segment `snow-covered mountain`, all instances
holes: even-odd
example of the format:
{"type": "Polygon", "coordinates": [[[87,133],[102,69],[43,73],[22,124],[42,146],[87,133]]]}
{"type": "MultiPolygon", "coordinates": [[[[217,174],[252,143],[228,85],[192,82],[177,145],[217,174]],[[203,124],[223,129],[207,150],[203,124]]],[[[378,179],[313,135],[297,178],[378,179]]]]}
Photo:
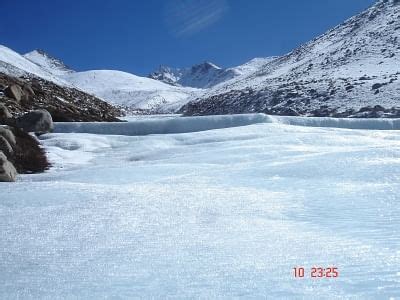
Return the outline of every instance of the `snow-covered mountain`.
{"type": "Polygon", "coordinates": [[[193,66],[190,68],[173,68],[165,66],[160,66],[158,70],[150,74],[148,77],[154,79],[164,82],[171,85],[206,89],[217,85],[242,75],[255,71],[259,65],[270,61],[275,58],[256,58],[242,65],[236,67],[224,69],[210,62],[206,62],[193,66]]]}
{"type": "Polygon", "coordinates": [[[70,84],[61,78],[54,74],[53,70],[44,68],[36,63],[23,56],[12,50],[4,46],[0,45],[0,72],[7,74],[7,75],[19,77],[20,76],[27,76],[32,75],[52,82],[62,86],[70,86],[70,84]]]}
{"type": "Polygon", "coordinates": [[[212,114],[254,112],[264,112],[282,114],[298,114],[322,116],[361,116],[372,113],[377,116],[386,114],[388,109],[400,115],[398,109],[392,107],[400,106],[400,0],[380,0],[370,8],[286,55],[261,64],[252,72],[245,76],[240,76],[209,89],[203,96],[185,106],[182,111],[188,114],[212,114]]]}
{"type": "Polygon", "coordinates": [[[172,86],[168,84],[155,80],[149,78],[137,76],[129,73],[111,70],[100,70],[81,72],[76,72],[67,67],[63,62],[40,50],[36,50],[26,54],[22,55],[4,46],[0,46],[0,71],[8,75],[17,77],[21,76],[30,77],[36,77],[47,80],[60,86],[69,88],[73,87],[93,95],[115,105],[121,105],[133,109],[147,110],[155,112],[174,112],[187,102],[190,99],[200,94],[200,90],[192,88],[172,86]]]}
{"type": "Polygon", "coordinates": [[[149,78],[155,79],[169,84],[180,86],[199,88],[208,88],[216,85],[227,80],[234,78],[236,75],[233,70],[223,69],[214,64],[210,62],[205,62],[185,69],[173,68],[162,66],[156,71],[150,74],[149,78]]]}
{"type": "Polygon", "coordinates": [[[159,112],[174,112],[187,102],[188,99],[198,93],[197,89],[178,87],[172,86],[159,81],[144,77],[137,76],[129,73],[112,70],[93,70],[95,71],[75,72],[63,75],[62,78],[80,89],[106,100],[112,104],[138,109],[149,110],[159,112]]]}
{"type": "Polygon", "coordinates": [[[178,110],[188,115],[203,114],[223,114],[253,112],[265,112],[269,114],[347,117],[352,116],[367,116],[371,117],[388,116],[400,117],[400,0],[380,0],[370,8],[282,57],[257,58],[237,67],[223,69],[208,61],[189,68],[178,69],[163,67],[146,78],[123,72],[110,70],[75,72],[67,67],[60,61],[41,51],[33,51],[23,56],[4,46],[0,46],[0,71],[13,76],[31,75],[39,77],[63,86],[76,87],[81,90],[90,93],[111,103],[154,112],[173,112],[178,110]]]}
{"type": "Polygon", "coordinates": [[[26,58],[39,66],[46,71],[54,75],[58,76],[68,74],[74,72],[74,71],[67,66],[60,60],[56,58],[53,57],[47,53],[42,50],[35,50],[33,51],[22,55],[26,58]]]}

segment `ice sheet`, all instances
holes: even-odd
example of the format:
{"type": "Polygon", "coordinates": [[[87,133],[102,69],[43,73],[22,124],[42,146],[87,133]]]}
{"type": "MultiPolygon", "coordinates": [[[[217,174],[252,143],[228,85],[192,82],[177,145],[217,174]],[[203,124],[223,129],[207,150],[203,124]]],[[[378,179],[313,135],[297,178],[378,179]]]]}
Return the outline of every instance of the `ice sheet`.
{"type": "Polygon", "coordinates": [[[0,197],[0,298],[135,298],[237,298],[388,299],[400,295],[400,197],[400,133],[396,131],[356,130],[292,126],[277,123],[262,123],[245,126],[190,133],[137,136],[101,135],[82,133],[56,133],[43,136],[43,142],[55,166],[45,174],[21,176],[18,182],[1,184],[0,197]],[[339,279],[294,279],[291,269],[297,265],[309,269],[313,266],[337,266],[340,272],[339,279]]]}

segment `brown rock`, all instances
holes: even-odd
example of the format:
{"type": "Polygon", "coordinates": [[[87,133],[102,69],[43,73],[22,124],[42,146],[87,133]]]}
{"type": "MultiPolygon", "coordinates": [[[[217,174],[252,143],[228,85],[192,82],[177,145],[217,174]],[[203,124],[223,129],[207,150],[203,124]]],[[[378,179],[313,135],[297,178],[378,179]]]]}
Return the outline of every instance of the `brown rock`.
{"type": "Polygon", "coordinates": [[[8,86],[4,91],[4,94],[8,97],[13,99],[18,102],[20,102],[24,94],[22,88],[18,85],[13,84],[13,85],[8,86]]]}
{"type": "Polygon", "coordinates": [[[0,151],[0,182],[14,182],[16,178],[17,174],[17,172],[13,164],[10,162],[8,160],[4,153],[0,151]]]}

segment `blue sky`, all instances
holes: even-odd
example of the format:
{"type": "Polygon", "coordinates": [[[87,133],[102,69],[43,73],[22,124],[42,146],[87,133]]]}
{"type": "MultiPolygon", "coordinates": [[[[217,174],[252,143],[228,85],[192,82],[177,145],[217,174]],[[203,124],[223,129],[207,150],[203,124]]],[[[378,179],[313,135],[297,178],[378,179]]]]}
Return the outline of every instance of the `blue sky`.
{"type": "Polygon", "coordinates": [[[117,69],[143,75],[162,65],[181,67],[189,66],[207,60],[225,67],[237,65],[255,57],[263,57],[283,54],[320,34],[373,4],[376,0],[142,0],[69,0],[0,0],[0,9],[2,16],[0,20],[0,43],[22,53],[38,48],[44,50],[61,59],[68,65],[77,70],[100,69],[117,69]]]}

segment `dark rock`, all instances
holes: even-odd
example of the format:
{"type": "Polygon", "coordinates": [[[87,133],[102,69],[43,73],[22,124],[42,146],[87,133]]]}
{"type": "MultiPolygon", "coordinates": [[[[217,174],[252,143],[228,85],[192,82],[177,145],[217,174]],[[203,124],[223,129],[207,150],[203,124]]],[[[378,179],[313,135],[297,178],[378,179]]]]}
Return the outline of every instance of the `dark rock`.
{"type": "Polygon", "coordinates": [[[16,119],[16,126],[22,129],[26,132],[44,133],[51,132],[54,127],[52,118],[49,112],[45,110],[41,109],[42,110],[36,110],[28,113],[16,119]]]}
{"type": "Polygon", "coordinates": [[[10,128],[11,127],[5,126],[0,126],[0,137],[4,137],[12,147],[15,147],[16,143],[16,139],[13,133],[10,128]]]}
{"type": "Polygon", "coordinates": [[[1,151],[9,158],[13,153],[13,149],[9,142],[2,136],[0,136],[0,151],[1,151]]]}
{"type": "Polygon", "coordinates": [[[10,128],[16,139],[16,145],[12,156],[9,160],[12,162],[19,174],[28,173],[40,173],[46,170],[51,166],[47,159],[45,152],[41,146],[38,140],[33,136],[15,127],[10,128]]]}
{"type": "Polygon", "coordinates": [[[4,104],[0,103],[0,124],[4,124],[6,123],[8,119],[12,118],[12,116],[10,112],[9,112],[7,108],[4,104]]]}
{"type": "Polygon", "coordinates": [[[381,83],[376,83],[372,85],[372,90],[375,90],[380,88],[384,85],[381,83]]]}

